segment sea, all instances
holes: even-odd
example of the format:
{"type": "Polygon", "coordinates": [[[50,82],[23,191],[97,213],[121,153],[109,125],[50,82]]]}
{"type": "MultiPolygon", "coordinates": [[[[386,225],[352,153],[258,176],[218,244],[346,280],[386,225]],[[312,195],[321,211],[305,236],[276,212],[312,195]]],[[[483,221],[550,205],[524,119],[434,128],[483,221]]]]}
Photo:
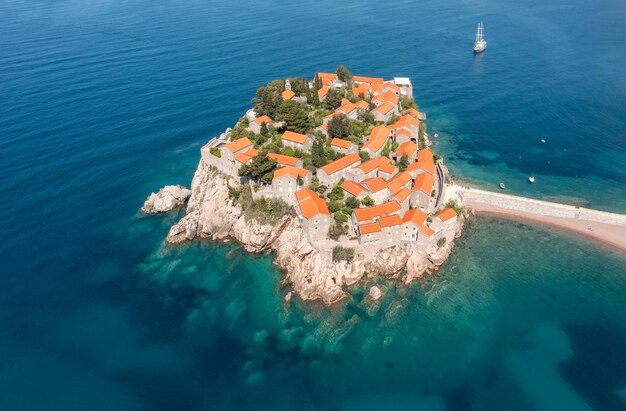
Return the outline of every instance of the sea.
{"type": "Polygon", "coordinates": [[[243,115],[258,87],[273,79],[332,71],[341,63],[360,76],[410,77],[420,110],[426,112],[434,150],[444,157],[456,181],[495,191],[501,181],[511,193],[626,214],[626,2],[617,0],[290,1],[0,0],[0,390],[0,410],[626,410],[626,254],[554,229],[488,217],[470,219],[448,262],[437,273],[405,286],[396,278],[366,278],[350,289],[352,298],[332,307],[298,301],[283,302],[287,291],[270,255],[249,255],[239,245],[197,241],[174,248],[163,243],[169,227],[184,215],[184,210],[148,217],[138,211],[148,194],[167,184],[189,185],[199,160],[199,148],[243,115]],[[488,49],[478,56],[471,53],[477,25],[483,20],[488,49]],[[381,301],[372,304],[365,296],[374,283],[384,289],[381,301]]]}

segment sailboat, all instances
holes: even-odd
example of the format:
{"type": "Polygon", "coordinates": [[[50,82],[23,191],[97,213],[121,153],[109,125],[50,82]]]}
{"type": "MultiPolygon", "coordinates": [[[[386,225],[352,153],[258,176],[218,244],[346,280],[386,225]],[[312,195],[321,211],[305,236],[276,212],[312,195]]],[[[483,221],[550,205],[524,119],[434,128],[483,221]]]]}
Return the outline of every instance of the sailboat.
{"type": "Polygon", "coordinates": [[[475,43],[473,48],[474,52],[475,53],[479,53],[485,50],[487,46],[487,42],[484,40],[483,33],[483,25],[482,21],[478,24],[475,43]]]}

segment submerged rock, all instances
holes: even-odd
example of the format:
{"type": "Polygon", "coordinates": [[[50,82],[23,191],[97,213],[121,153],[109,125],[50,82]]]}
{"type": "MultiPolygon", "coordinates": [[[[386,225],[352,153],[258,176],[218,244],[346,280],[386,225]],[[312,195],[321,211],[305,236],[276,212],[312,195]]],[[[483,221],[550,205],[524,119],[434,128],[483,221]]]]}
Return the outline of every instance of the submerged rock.
{"type": "Polygon", "coordinates": [[[379,287],[377,286],[372,286],[369,291],[369,293],[368,295],[371,300],[376,301],[380,299],[382,295],[382,293],[379,287]]]}
{"type": "Polygon", "coordinates": [[[191,195],[192,191],[180,185],[170,185],[162,188],[156,193],[151,193],[144,203],[142,211],[147,214],[153,214],[167,212],[179,207],[183,205],[191,195]]]}

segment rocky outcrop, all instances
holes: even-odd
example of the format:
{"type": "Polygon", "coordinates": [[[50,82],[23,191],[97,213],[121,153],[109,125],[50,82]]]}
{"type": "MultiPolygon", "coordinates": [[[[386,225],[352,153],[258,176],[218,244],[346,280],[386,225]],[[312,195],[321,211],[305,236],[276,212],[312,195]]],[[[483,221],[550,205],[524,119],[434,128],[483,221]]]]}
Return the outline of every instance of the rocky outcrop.
{"type": "Polygon", "coordinates": [[[144,203],[142,211],[147,214],[153,214],[167,212],[179,207],[183,205],[191,195],[192,191],[179,185],[170,185],[162,188],[156,193],[151,193],[144,203]]]}
{"type": "Polygon", "coordinates": [[[273,251],[275,255],[275,262],[286,274],[286,281],[303,300],[321,300],[328,304],[338,301],[348,296],[344,287],[358,282],[365,274],[374,275],[396,275],[406,269],[407,275],[414,277],[421,275],[427,267],[427,260],[424,251],[420,251],[416,248],[391,247],[372,254],[357,253],[352,261],[333,261],[331,250],[316,249],[307,238],[296,218],[290,215],[284,215],[276,224],[264,224],[252,218],[246,217],[244,212],[229,198],[229,190],[240,186],[239,182],[208,166],[201,160],[193,179],[191,186],[192,193],[187,206],[187,214],[171,228],[166,241],[173,244],[191,240],[197,237],[215,240],[222,240],[233,236],[248,252],[258,252],[273,251]]]}
{"type": "Polygon", "coordinates": [[[372,301],[376,301],[380,299],[382,295],[382,293],[381,289],[377,286],[372,286],[369,291],[368,296],[372,301]]]}

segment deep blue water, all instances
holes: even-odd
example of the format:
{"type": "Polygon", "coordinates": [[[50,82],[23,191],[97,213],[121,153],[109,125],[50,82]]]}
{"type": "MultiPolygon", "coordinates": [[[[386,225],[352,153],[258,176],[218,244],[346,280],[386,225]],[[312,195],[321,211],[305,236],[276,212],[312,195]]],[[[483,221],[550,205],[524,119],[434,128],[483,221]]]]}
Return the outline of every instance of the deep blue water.
{"type": "Polygon", "coordinates": [[[331,310],[312,304],[283,305],[279,273],[272,267],[271,256],[251,257],[236,247],[197,242],[180,248],[163,247],[163,238],[179,214],[142,218],[137,210],[147,195],[164,184],[189,183],[204,143],[230,125],[245,111],[257,86],[274,78],[311,74],[345,64],[356,74],[412,77],[419,106],[429,114],[429,128],[440,133],[434,149],[445,155],[451,170],[458,178],[489,189],[504,180],[511,192],[572,202],[626,213],[626,25],[624,1],[575,1],[384,2],[159,2],[42,2],[0,1],[0,183],[2,225],[0,303],[0,410],[158,409],[450,409],[574,409],[584,403],[597,410],[626,409],[626,256],[582,239],[509,222],[483,218],[473,221],[442,273],[407,288],[378,279],[388,289],[379,307],[362,300],[368,282],[353,290],[354,300],[331,310]],[[489,48],[483,55],[472,56],[471,49],[476,22],[483,19],[489,48]],[[538,178],[534,186],[526,182],[531,172],[538,178]]]}

